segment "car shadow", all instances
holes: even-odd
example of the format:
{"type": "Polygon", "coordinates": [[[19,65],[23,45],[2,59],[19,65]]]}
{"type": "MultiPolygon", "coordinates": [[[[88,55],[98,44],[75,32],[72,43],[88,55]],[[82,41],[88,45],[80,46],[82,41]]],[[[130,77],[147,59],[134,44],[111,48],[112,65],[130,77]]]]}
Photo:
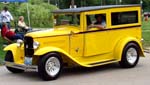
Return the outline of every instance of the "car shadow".
{"type": "MultiPolygon", "coordinates": [[[[120,70],[124,70],[126,69],[122,69],[119,65],[118,63],[112,63],[114,64],[110,64],[94,67],[89,68],[81,67],[66,68],[63,69],[61,74],[59,78],[61,80],[67,78],[69,78],[73,76],[78,77],[78,76],[82,76],[83,74],[83,76],[88,74],[88,75],[92,74],[96,74],[99,73],[97,74],[108,72],[115,71],[113,70],[117,71],[120,70]]],[[[14,75],[16,79],[17,78],[23,79],[29,81],[33,81],[40,82],[44,80],[40,79],[37,72],[25,72],[23,73],[15,74],[9,73],[6,75],[13,77],[14,75]]],[[[142,66],[143,65],[139,65],[139,64],[135,67],[137,68],[142,66]]]]}
{"type": "Polygon", "coordinates": [[[63,69],[62,74],[61,76],[65,76],[74,75],[79,75],[77,74],[82,75],[91,73],[92,75],[92,73],[101,72],[113,70],[120,69],[120,66],[116,63],[112,63],[114,64],[110,64],[99,66],[89,68],[83,67],[79,67],[67,68],[63,69]]]}

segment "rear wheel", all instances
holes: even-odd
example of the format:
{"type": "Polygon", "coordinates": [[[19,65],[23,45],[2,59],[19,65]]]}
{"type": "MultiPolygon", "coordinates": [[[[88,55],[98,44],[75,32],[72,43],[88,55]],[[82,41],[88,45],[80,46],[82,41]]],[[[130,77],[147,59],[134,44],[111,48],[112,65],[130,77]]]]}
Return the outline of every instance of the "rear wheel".
{"type": "MultiPolygon", "coordinates": [[[[5,61],[12,62],[14,62],[13,55],[11,51],[9,51],[7,53],[6,52],[5,61]]],[[[14,68],[7,66],[6,67],[10,72],[15,73],[21,73],[25,71],[23,70],[14,68]]]]}
{"type": "Polygon", "coordinates": [[[40,58],[38,65],[38,71],[39,75],[42,79],[47,81],[48,80],[52,80],[57,79],[61,72],[62,68],[62,60],[60,56],[58,54],[54,53],[50,53],[40,58]]]}
{"type": "Polygon", "coordinates": [[[127,68],[131,68],[137,65],[137,64],[139,60],[139,47],[134,43],[131,43],[127,44],[123,51],[122,56],[122,58],[120,62],[119,62],[121,66],[122,67],[127,68]]]}

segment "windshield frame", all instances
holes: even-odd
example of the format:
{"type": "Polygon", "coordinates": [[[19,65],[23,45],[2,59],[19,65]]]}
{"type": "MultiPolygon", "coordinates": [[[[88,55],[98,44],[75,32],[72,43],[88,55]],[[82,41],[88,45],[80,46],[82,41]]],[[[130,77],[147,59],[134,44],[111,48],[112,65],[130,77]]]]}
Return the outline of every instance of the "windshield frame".
{"type": "Polygon", "coordinates": [[[53,15],[54,16],[54,28],[55,26],[63,26],[63,25],[68,25],[68,26],[75,26],[75,27],[80,27],[80,21],[81,21],[80,16],[82,15],[80,13],[55,13],[53,15]],[[72,19],[70,20],[69,19],[65,19],[64,17],[72,17],[72,19]],[[62,24],[63,21],[66,23],[62,24]],[[60,20],[58,20],[60,18],[60,20]],[[62,18],[63,15],[63,18],[62,18]],[[71,15],[73,15],[71,16],[71,15]],[[75,19],[77,19],[75,20],[75,19]],[[62,19],[61,18],[62,18],[62,19]],[[71,21],[72,20],[72,21],[71,21]],[[77,21],[76,21],[77,20],[77,21]]]}

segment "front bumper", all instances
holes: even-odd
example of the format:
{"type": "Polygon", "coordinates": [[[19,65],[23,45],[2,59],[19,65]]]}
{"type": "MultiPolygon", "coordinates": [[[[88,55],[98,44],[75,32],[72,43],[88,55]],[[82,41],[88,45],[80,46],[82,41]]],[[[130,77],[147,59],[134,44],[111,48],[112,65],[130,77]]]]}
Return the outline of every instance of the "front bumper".
{"type": "Polygon", "coordinates": [[[38,72],[38,67],[35,65],[26,65],[20,64],[16,64],[12,62],[5,61],[4,64],[6,66],[14,68],[19,69],[26,71],[33,71],[38,72]]]}

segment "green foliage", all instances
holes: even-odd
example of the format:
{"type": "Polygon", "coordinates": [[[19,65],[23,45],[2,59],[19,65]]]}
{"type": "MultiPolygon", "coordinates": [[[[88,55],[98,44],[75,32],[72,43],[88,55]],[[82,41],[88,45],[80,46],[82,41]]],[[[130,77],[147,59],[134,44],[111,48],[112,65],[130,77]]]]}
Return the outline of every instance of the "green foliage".
{"type": "Polygon", "coordinates": [[[140,0],[122,0],[122,3],[125,4],[140,4],[140,0]]]}
{"type": "MultiPolygon", "coordinates": [[[[31,27],[39,27],[37,28],[52,27],[53,25],[53,20],[52,13],[50,13],[54,10],[59,9],[56,6],[46,3],[42,0],[29,0],[29,2],[27,3],[12,3],[5,5],[1,3],[0,2],[0,6],[1,10],[4,6],[6,6],[10,9],[9,10],[13,16],[15,20],[14,20],[16,24],[18,20],[19,15],[20,16],[24,16],[25,17],[25,21],[28,26],[28,19],[27,4],[29,8],[30,19],[31,23],[31,27]]],[[[11,22],[12,26],[16,25],[12,22],[12,24],[11,22]]]]}
{"type": "Polygon", "coordinates": [[[145,12],[150,12],[150,8],[149,10],[150,6],[150,0],[143,0],[143,5],[142,6],[144,10],[144,12],[147,11],[145,12]]]}
{"type": "Polygon", "coordinates": [[[145,47],[149,47],[150,45],[150,35],[149,37],[150,31],[150,27],[149,29],[150,25],[150,19],[147,21],[146,22],[143,18],[142,22],[143,20],[142,25],[142,36],[144,40],[143,43],[144,48],[145,47]]]}
{"type": "MultiPolygon", "coordinates": [[[[0,37],[0,62],[1,62],[1,60],[4,60],[5,52],[3,51],[3,44],[4,44],[4,40],[2,39],[2,37],[0,37]]],[[[1,64],[1,63],[0,64],[1,64]]]]}
{"type": "Polygon", "coordinates": [[[34,5],[36,4],[36,5],[40,4],[39,5],[45,1],[41,0],[29,0],[29,4],[30,3],[34,5]]]}
{"type": "MultiPolygon", "coordinates": [[[[122,0],[121,4],[120,1],[121,0],[74,0],[74,4],[78,6],[76,7],[87,6],[91,6],[104,5],[108,5],[123,4],[140,4],[140,0],[122,0]]],[[[71,1],[73,0],[50,0],[50,3],[56,5],[57,4],[59,8],[69,8],[71,4],[71,1]]],[[[48,0],[43,0],[46,2],[48,2],[48,0]]]]}
{"type": "MultiPolygon", "coordinates": [[[[150,11],[149,7],[150,9],[150,0],[126,0],[122,0],[122,2],[120,3],[121,0],[78,0],[74,0],[76,5],[78,6],[76,7],[87,6],[91,6],[104,5],[108,5],[123,4],[141,4],[141,1],[143,2],[142,7],[144,11],[150,11]]],[[[52,4],[56,5],[57,4],[59,8],[62,8],[60,9],[65,8],[69,8],[71,4],[71,1],[73,0],[49,0],[51,4],[52,4]]],[[[47,4],[48,0],[47,0],[42,0],[45,1],[47,4]]]]}
{"type": "MultiPolygon", "coordinates": [[[[57,10],[57,7],[53,5],[50,5],[46,3],[41,3],[40,5],[38,4],[27,4],[29,5],[30,15],[31,26],[36,27],[52,27],[52,24],[53,20],[51,11],[55,10],[56,8],[57,10]]],[[[27,13],[27,7],[26,9],[27,3],[23,3],[25,4],[21,4],[19,9],[17,10],[19,14],[20,15],[24,15],[27,21],[28,18],[27,13]]]]}

